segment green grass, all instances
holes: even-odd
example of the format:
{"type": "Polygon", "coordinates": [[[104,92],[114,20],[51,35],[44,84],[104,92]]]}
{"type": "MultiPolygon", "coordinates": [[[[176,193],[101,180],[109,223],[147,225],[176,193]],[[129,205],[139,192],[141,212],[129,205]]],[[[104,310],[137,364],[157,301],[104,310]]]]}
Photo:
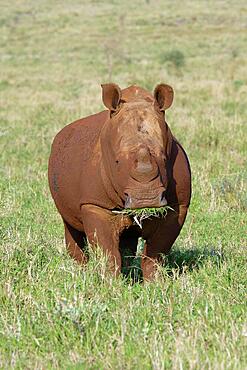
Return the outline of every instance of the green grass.
{"type": "Polygon", "coordinates": [[[0,102],[0,355],[0,368],[35,369],[245,369],[247,361],[246,277],[247,273],[246,213],[247,209],[246,187],[247,129],[246,58],[247,46],[246,25],[247,5],[243,0],[230,4],[226,1],[137,1],[81,2],[73,0],[67,3],[45,1],[39,2],[2,2],[0,16],[1,37],[0,102]],[[152,90],[157,83],[164,82],[173,86],[175,91],[174,105],[166,112],[167,120],[174,134],[188,152],[192,168],[193,194],[190,210],[184,227],[156,281],[148,284],[132,284],[128,278],[113,279],[108,273],[104,256],[93,252],[86,268],[81,269],[67,255],[64,244],[62,223],[49,193],[47,181],[47,163],[53,136],[66,124],[80,117],[103,110],[100,84],[111,81],[125,87],[133,83],[152,90]]]}
{"type": "Polygon", "coordinates": [[[134,208],[126,208],[126,209],[111,211],[114,213],[128,216],[133,218],[136,224],[140,226],[142,229],[142,223],[145,219],[149,219],[155,217],[165,218],[167,214],[168,210],[174,210],[169,206],[164,206],[162,207],[156,207],[134,208]]]}

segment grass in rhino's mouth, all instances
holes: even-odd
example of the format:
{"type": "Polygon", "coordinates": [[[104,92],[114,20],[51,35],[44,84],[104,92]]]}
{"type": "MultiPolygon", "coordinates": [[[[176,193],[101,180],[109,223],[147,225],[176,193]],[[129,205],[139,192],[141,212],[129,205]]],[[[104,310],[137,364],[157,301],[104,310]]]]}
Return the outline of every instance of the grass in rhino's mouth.
{"type": "Polygon", "coordinates": [[[143,220],[153,217],[158,217],[165,218],[169,210],[175,211],[172,207],[168,206],[164,206],[162,207],[157,207],[149,208],[151,207],[143,208],[138,208],[134,209],[128,208],[120,210],[116,210],[112,211],[114,213],[124,215],[131,217],[133,217],[136,224],[142,227],[142,224],[143,220]]]}

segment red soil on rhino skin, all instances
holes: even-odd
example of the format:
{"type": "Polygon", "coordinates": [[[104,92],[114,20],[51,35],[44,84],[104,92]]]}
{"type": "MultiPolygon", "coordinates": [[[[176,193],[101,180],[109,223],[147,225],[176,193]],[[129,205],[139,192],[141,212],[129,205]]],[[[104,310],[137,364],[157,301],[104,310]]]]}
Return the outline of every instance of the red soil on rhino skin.
{"type": "Polygon", "coordinates": [[[174,137],[165,120],[165,110],[169,108],[173,100],[173,90],[169,85],[161,84],[156,87],[153,95],[138,86],[131,86],[123,90],[114,84],[102,85],[103,101],[108,110],[76,121],[63,128],[56,136],[53,142],[49,162],[49,183],[52,196],[64,223],[66,244],[70,255],[80,263],[85,263],[87,258],[84,252],[85,238],[93,245],[98,244],[108,256],[110,269],[117,275],[121,270],[121,260],[120,247],[131,249],[135,254],[138,237],[142,236],[145,241],[145,246],[142,258],[143,279],[152,279],[162,254],[168,253],[179,233],[185,220],[191,197],[191,176],[189,162],[184,149],[174,137]],[[153,218],[144,220],[142,229],[135,225],[132,218],[111,212],[115,209],[151,207],[161,207],[167,204],[173,208],[165,218],[153,218]]]}

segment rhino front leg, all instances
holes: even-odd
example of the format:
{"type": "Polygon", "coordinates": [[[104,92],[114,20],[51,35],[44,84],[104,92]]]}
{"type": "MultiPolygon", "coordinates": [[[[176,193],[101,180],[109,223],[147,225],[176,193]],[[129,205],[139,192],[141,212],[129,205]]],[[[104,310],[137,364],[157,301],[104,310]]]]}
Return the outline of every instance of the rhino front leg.
{"type": "Polygon", "coordinates": [[[86,235],[89,242],[92,246],[98,246],[103,249],[104,254],[107,256],[110,269],[115,276],[119,275],[121,271],[121,257],[119,249],[119,232],[114,221],[115,219],[114,215],[112,215],[110,211],[100,208],[100,207],[88,204],[81,207],[82,215],[82,219],[86,235]]]}
{"type": "Polygon", "coordinates": [[[70,225],[64,220],[65,235],[65,239],[66,245],[68,252],[72,258],[74,258],[78,263],[83,264],[87,262],[87,258],[83,250],[85,246],[85,236],[83,232],[77,230],[70,225]]]}
{"type": "Polygon", "coordinates": [[[162,260],[162,254],[168,254],[173,244],[178,236],[180,232],[186,217],[188,206],[179,205],[181,206],[174,207],[174,211],[169,211],[166,218],[153,220],[148,224],[145,232],[146,234],[146,242],[142,258],[141,268],[142,266],[143,276],[144,280],[152,280],[154,277],[157,270],[158,263],[162,260]]]}

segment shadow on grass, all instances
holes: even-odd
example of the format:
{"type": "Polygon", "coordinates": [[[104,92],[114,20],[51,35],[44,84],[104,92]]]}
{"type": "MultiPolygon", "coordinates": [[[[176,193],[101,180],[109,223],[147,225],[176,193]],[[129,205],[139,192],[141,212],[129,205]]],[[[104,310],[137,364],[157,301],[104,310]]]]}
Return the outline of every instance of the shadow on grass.
{"type": "Polygon", "coordinates": [[[164,256],[164,265],[169,275],[173,275],[173,270],[176,270],[177,273],[182,274],[180,273],[190,272],[194,270],[198,270],[203,267],[206,263],[210,261],[215,266],[219,267],[221,263],[224,259],[223,251],[221,249],[217,249],[209,246],[205,246],[204,248],[195,248],[191,249],[183,250],[176,249],[171,251],[169,255],[164,256]]]}
{"type": "MultiPolygon", "coordinates": [[[[208,261],[216,267],[220,267],[220,265],[224,259],[224,255],[222,250],[214,248],[215,247],[205,246],[204,248],[182,249],[175,249],[170,252],[170,254],[163,257],[163,266],[167,275],[172,277],[197,270],[201,269],[208,261]]],[[[123,258],[122,271],[123,276],[134,283],[138,283],[142,282],[141,257],[129,256],[131,255],[127,253],[123,253],[122,258],[123,258]]]]}

